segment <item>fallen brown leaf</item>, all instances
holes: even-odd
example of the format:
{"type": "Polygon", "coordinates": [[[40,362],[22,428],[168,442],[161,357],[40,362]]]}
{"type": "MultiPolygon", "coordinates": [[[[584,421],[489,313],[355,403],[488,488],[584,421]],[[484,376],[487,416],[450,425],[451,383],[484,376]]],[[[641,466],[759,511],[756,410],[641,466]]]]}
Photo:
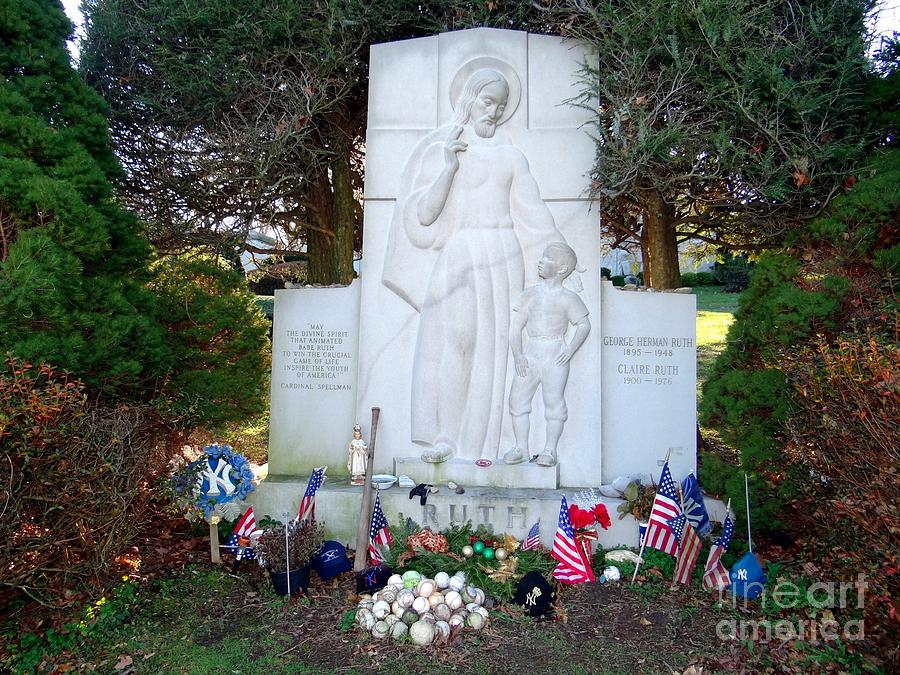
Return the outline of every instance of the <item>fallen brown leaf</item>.
{"type": "Polygon", "coordinates": [[[129,655],[122,655],[119,660],[115,665],[114,668],[116,671],[120,671],[130,667],[133,663],[133,658],[129,655]]]}

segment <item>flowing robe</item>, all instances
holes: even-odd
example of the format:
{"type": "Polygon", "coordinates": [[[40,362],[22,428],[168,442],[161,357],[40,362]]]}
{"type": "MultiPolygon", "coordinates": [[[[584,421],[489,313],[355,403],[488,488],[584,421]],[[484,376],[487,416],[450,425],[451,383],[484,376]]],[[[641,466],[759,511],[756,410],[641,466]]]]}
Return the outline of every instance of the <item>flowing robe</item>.
{"type": "Polygon", "coordinates": [[[394,209],[382,282],[421,313],[412,376],[411,409],[411,440],[424,446],[449,445],[458,457],[496,459],[503,416],[508,358],[509,313],[512,301],[524,288],[525,270],[536,270],[536,262],[547,243],[563,240],[529,170],[525,156],[499,131],[492,139],[481,139],[467,126],[461,139],[468,143],[467,150],[457,155],[460,165],[441,213],[431,225],[423,225],[418,216],[419,203],[444,167],[444,144],[452,128],[452,124],[428,134],[412,152],[401,179],[401,191],[394,209]]]}

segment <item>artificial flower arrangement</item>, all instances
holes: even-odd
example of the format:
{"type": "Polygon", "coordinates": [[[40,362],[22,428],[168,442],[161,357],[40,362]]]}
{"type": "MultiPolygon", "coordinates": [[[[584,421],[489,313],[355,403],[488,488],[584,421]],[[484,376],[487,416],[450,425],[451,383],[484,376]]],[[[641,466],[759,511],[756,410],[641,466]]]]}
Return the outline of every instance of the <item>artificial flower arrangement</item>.
{"type": "Polygon", "coordinates": [[[598,524],[605,530],[611,526],[611,521],[608,511],[603,503],[599,502],[589,510],[582,509],[578,505],[573,503],[569,505],[569,515],[572,525],[577,535],[581,530],[584,534],[592,530],[596,536],[596,528],[591,527],[598,524]]]}
{"type": "Polygon", "coordinates": [[[203,454],[196,460],[189,463],[172,476],[171,481],[177,504],[190,522],[202,518],[212,523],[221,519],[233,521],[240,513],[241,503],[254,488],[254,475],[247,458],[234,451],[230,445],[214,443],[203,448],[203,454]]]}
{"type": "MultiPolygon", "coordinates": [[[[611,526],[611,520],[604,504],[599,502],[588,511],[573,503],[568,506],[569,519],[572,525],[576,544],[581,550],[585,560],[590,561],[592,556],[591,551],[591,541],[596,541],[599,536],[595,525],[599,525],[605,530],[611,526]]],[[[594,581],[593,572],[588,565],[588,575],[591,581],[594,581]]]]}

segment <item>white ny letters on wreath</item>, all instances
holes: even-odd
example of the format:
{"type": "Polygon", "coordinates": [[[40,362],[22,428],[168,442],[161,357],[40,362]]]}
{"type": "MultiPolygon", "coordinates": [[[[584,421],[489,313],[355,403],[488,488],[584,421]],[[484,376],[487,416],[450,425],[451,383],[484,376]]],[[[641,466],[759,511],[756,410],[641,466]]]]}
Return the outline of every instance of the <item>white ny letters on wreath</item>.
{"type": "MultiPolygon", "coordinates": [[[[235,490],[235,486],[232,482],[230,478],[231,465],[224,460],[220,458],[214,470],[207,461],[205,469],[205,477],[208,483],[207,496],[218,496],[220,493],[219,486],[223,488],[225,494],[229,495],[235,490]]],[[[200,479],[201,486],[204,477],[202,474],[200,479]]]]}

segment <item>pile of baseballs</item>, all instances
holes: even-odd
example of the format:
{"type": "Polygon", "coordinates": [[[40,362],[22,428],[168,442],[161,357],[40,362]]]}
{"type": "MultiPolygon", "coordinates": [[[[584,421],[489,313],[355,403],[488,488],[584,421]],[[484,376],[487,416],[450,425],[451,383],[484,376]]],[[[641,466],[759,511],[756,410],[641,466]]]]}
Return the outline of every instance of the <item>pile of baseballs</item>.
{"type": "Polygon", "coordinates": [[[444,572],[436,573],[434,579],[424,578],[416,571],[409,571],[401,575],[392,575],[383,589],[372,595],[362,595],[357,607],[356,621],[359,628],[380,641],[389,638],[396,640],[408,639],[415,645],[427,645],[433,642],[448,638],[452,628],[479,630],[485,626],[489,617],[488,610],[484,607],[485,595],[483,590],[466,584],[465,572],[459,571],[451,576],[444,572]]]}

